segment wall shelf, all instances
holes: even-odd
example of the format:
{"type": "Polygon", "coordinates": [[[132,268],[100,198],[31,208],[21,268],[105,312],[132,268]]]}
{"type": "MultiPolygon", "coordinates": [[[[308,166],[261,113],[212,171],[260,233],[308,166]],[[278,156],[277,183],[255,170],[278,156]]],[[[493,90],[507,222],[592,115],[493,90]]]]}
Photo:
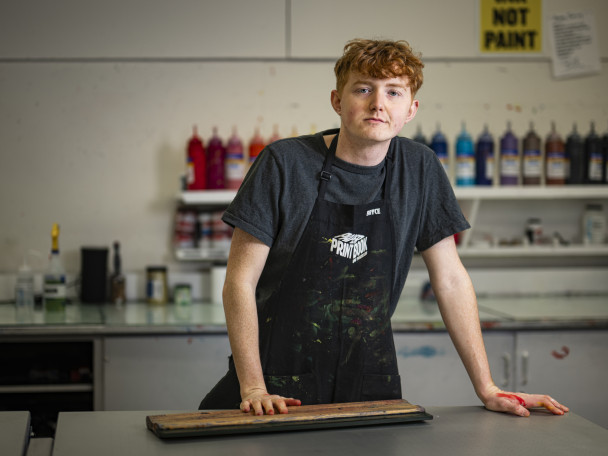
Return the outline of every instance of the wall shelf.
{"type": "Polygon", "coordinates": [[[490,186],[454,187],[456,197],[460,200],[533,200],[556,199],[608,199],[608,185],[578,185],[576,186],[514,186],[492,187],[490,186]]]}
{"type": "MultiPolygon", "coordinates": [[[[582,245],[556,246],[552,245],[542,246],[513,246],[477,247],[470,244],[478,214],[484,201],[541,201],[580,200],[582,204],[588,201],[608,200],[608,185],[565,185],[563,186],[489,186],[453,187],[458,200],[467,206],[466,216],[473,228],[464,233],[459,250],[461,256],[469,258],[512,258],[553,257],[608,257],[608,244],[588,246],[582,245]]],[[[182,204],[194,206],[227,206],[236,194],[236,190],[206,190],[204,191],[185,191],[180,193],[178,197],[182,204]]],[[[227,261],[227,250],[189,248],[176,250],[177,259],[183,261],[227,261]]]]}

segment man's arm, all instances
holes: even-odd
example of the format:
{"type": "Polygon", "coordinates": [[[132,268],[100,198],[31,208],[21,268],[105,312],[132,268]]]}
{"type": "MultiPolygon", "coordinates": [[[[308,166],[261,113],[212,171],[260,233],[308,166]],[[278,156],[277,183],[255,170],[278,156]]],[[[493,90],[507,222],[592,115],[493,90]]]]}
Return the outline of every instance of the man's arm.
{"type": "Polygon", "coordinates": [[[422,253],[442,317],[457,351],[472,382],[477,395],[488,409],[507,412],[528,417],[530,407],[544,407],[556,414],[567,412],[567,408],[548,396],[519,393],[511,393],[502,391],[493,383],[481,331],[476,298],[472,283],[469,276],[461,262],[452,235],[439,242],[422,253]]]}
{"type": "Polygon", "coordinates": [[[252,407],[256,415],[273,414],[275,406],[280,413],[287,413],[287,405],[301,405],[299,400],[267,394],[260,360],[258,319],[255,295],[256,287],[268,255],[269,247],[245,231],[236,228],[233,234],[227,267],[226,278],[223,290],[223,302],[230,344],[240,385],[241,403],[241,410],[248,413],[252,407]]]}

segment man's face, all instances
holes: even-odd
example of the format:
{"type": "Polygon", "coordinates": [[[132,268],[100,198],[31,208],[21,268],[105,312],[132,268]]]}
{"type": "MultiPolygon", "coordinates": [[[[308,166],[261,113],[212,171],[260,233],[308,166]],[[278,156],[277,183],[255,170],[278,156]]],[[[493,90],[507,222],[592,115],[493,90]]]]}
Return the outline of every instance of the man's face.
{"type": "Polygon", "coordinates": [[[399,77],[387,79],[376,79],[356,73],[351,73],[340,95],[335,89],[331,94],[332,106],[341,118],[341,134],[349,135],[350,139],[363,146],[368,146],[374,143],[390,141],[393,137],[397,136],[405,124],[414,118],[418,107],[418,101],[412,99],[407,77],[399,77]]]}

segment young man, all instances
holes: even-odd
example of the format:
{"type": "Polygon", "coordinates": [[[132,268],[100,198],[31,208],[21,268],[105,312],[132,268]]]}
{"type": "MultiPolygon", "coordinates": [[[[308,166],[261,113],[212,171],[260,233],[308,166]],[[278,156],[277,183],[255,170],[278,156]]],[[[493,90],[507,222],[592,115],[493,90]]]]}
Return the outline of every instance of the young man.
{"type": "Polygon", "coordinates": [[[469,227],[460,210],[442,166],[431,150],[397,134],[416,114],[419,103],[414,97],[421,84],[423,63],[406,42],[359,40],[348,42],[335,67],[337,86],[331,93],[331,104],[341,120],[340,129],[273,142],[256,160],[234,200],[225,213],[224,221],[235,226],[223,295],[228,330],[232,353],[227,374],[201,402],[200,409],[237,408],[259,414],[286,413],[289,405],[401,398],[401,388],[390,322],[409,270],[415,247],[421,252],[445,323],[477,393],[487,409],[528,416],[527,407],[542,406],[559,415],[569,410],[548,396],[503,392],[495,385],[491,377],[480,328],[475,292],[456,250],[453,235],[469,227]]]}

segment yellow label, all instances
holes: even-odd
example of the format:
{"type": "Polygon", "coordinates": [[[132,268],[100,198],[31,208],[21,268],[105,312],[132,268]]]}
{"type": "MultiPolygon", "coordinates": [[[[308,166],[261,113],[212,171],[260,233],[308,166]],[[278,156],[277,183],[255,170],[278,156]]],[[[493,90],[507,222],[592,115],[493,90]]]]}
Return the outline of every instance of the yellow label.
{"type": "Polygon", "coordinates": [[[480,28],[480,52],[485,53],[542,53],[542,0],[479,0],[480,28]]]}

